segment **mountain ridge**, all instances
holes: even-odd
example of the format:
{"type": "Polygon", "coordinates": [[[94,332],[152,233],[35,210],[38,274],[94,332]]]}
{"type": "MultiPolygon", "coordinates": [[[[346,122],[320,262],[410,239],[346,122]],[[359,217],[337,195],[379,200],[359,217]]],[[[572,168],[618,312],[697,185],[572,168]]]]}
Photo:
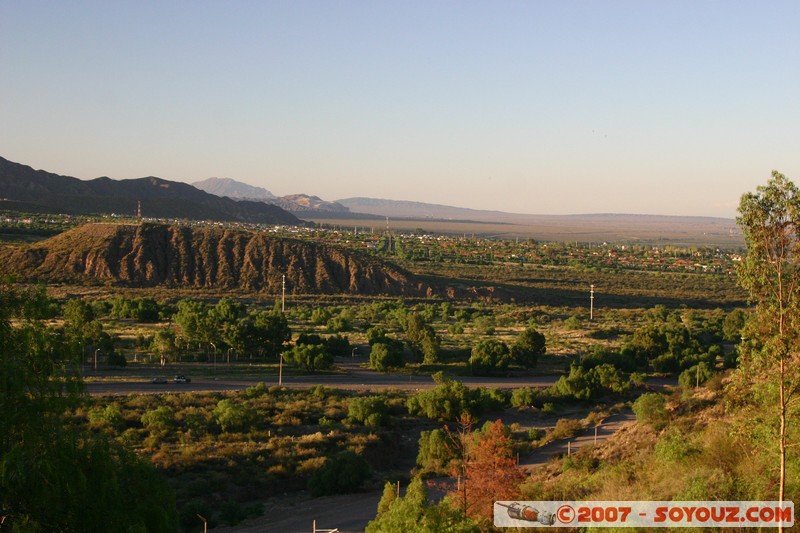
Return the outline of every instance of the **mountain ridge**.
{"type": "Polygon", "coordinates": [[[141,201],[141,212],[144,217],[201,219],[289,225],[300,225],[305,224],[295,216],[276,206],[257,202],[244,201],[239,202],[207,193],[185,183],[171,181],[152,176],[127,180],[114,180],[106,176],[90,180],[84,180],[40,170],[0,157],[0,208],[13,210],[22,206],[36,206],[45,211],[69,214],[120,214],[135,215],[141,201]]]}

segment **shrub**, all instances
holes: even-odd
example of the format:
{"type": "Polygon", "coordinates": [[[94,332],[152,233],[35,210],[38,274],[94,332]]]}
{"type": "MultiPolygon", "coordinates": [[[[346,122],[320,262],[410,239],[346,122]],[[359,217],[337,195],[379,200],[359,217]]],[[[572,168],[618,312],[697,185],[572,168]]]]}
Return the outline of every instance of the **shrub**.
{"type": "Polygon", "coordinates": [[[161,406],[146,412],[141,417],[141,424],[152,434],[165,434],[175,425],[175,416],[173,410],[165,406],[161,406]]]}
{"type": "Polygon", "coordinates": [[[351,347],[348,337],[336,334],[324,340],[324,344],[327,348],[329,353],[333,356],[347,356],[351,355],[351,347]]]}
{"type": "Polygon", "coordinates": [[[456,450],[446,431],[442,429],[436,429],[429,431],[422,431],[419,441],[419,450],[416,461],[418,465],[424,473],[443,475],[449,474],[451,462],[458,457],[456,450]]]}
{"type": "Polygon", "coordinates": [[[670,430],[660,437],[656,443],[655,448],[655,454],[658,459],[664,462],[672,462],[679,461],[699,451],[687,441],[685,434],[677,431],[670,430]]]}
{"type": "Polygon", "coordinates": [[[384,327],[380,326],[375,326],[368,329],[366,333],[366,339],[368,344],[372,345],[378,342],[384,342],[384,340],[388,338],[388,332],[384,327]]]}
{"type": "Polygon", "coordinates": [[[551,437],[554,439],[561,439],[570,438],[574,436],[582,430],[583,426],[579,420],[573,419],[559,419],[551,433],[551,437]]]}
{"type": "Polygon", "coordinates": [[[308,344],[306,345],[297,345],[285,353],[284,358],[290,363],[299,366],[303,366],[310,372],[314,372],[317,370],[330,368],[333,364],[333,358],[328,351],[323,345],[308,344]]]}
{"type": "Polygon", "coordinates": [[[514,407],[528,407],[533,405],[534,401],[538,396],[538,391],[529,387],[522,388],[513,389],[511,396],[511,405],[514,407]]]}
{"type": "Polygon", "coordinates": [[[706,362],[702,362],[685,370],[679,375],[679,385],[685,389],[693,388],[697,385],[704,383],[712,377],[714,373],[706,362]]]}
{"type": "Polygon", "coordinates": [[[324,308],[317,308],[312,311],[311,316],[311,322],[316,325],[325,325],[331,318],[331,312],[324,308]]]}
{"type": "Polygon", "coordinates": [[[617,352],[619,351],[610,350],[598,345],[594,345],[591,349],[590,353],[583,358],[581,362],[584,369],[589,370],[602,364],[609,364],[623,371],[630,372],[636,370],[638,366],[630,350],[617,352]]]}
{"type": "Polygon", "coordinates": [[[399,343],[390,339],[384,339],[388,342],[377,342],[371,346],[370,355],[370,365],[374,370],[383,371],[393,367],[400,367],[404,365],[402,354],[402,347],[399,343]]]}
{"type": "Polygon", "coordinates": [[[635,415],[638,421],[651,425],[655,429],[661,429],[666,426],[669,416],[666,407],[666,399],[661,394],[655,393],[645,393],[634,402],[632,407],[635,415]]]}
{"type": "Polygon", "coordinates": [[[537,441],[543,439],[546,434],[545,430],[538,428],[530,428],[527,433],[528,439],[532,442],[537,441]]]}
{"type": "Polygon", "coordinates": [[[475,398],[479,393],[471,391],[460,382],[456,381],[446,380],[434,388],[426,391],[422,391],[409,398],[406,403],[409,413],[416,416],[423,416],[436,420],[455,420],[464,412],[474,414],[480,410],[480,406],[476,405],[475,398]]]}
{"type": "Polygon", "coordinates": [[[209,520],[209,524],[212,528],[216,525],[216,521],[212,519],[212,511],[208,504],[203,499],[193,499],[181,507],[179,514],[179,521],[184,531],[195,531],[202,530],[202,524],[197,515],[199,514],[205,517],[209,520]]]}
{"type": "Polygon", "coordinates": [[[527,368],[532,368],[537,364],[539,357],[546,353],[546,341],[545,336],[533,328],[528,328],[517,338],[510,351],[513,361],[520,366],[527,368]]]}
{"type": "Polygon", "coordinates": [[[245,430],[251,424],[253,417],[252,411],[242,404],[229,399],[225,399],[218,402],[216,407],[211,414],[224,432],[245,430]]]}
{"type": "Polygon", "coordinates": [[[565,320],[563,324],[565,329],[570,330],[577,330],[582,328],[581,320],[576,316],[572,316],[565,320]]]}
{"type": "Polygon", "coordinates": [[[498,370],[505,370],[511,361],[510,351],[505,343],[494,339],[484,339],[477,344],[472,350],[470,361],[471,367],[473,372],[479,375],[489,373],[498,370]]]}
{"type": "Polygon", "coordinates": [[[309,490],[314,497],[347,493],[357,490],[370,475],[370,468],[364,458],[351,451],[343,451],[326,461],[322,467],[314,473],[309,482],[309,490]]]}
{"type": "Polygon", "coordinates": [[[346,332],[352,330],[352,325],[350,321],[341,316],[337,316],[332,318],[327,321],[326,326],[327,331],[332,332],[346,332]]]}
{"type": "Polygon", "coordinates": [[[91,425],[106,426],[116,429],[121,429],[125,424],[121,413],[118,407],[114,405],[107,405],[104,409],[98,408],[91,410],[88,414],[88,418],[91,424],[91,425]]]}
{"type": "Polygon", "coordinates": [[[386,424],[388,420],[388,410],[385,396],[365,396],[363,397],[355,397],[350,400],[348,407],[348,419],[361,423],[366,426],[381,426],[386,424]]]}

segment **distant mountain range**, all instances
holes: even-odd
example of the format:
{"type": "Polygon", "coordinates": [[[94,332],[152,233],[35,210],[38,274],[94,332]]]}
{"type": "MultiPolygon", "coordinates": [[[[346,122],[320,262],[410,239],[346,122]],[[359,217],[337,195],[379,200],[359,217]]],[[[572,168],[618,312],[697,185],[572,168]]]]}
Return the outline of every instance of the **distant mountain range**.
{"type": "Polygon", "coordinates": [[[278,206],[287,211],[295,213],[302,213],[310,211],[337,213],[349,213],[349,209],[338,203],[325,201],[316,196],[304,194],[294,194],[281,197],[277,197],[269,191],[263,188],[254,186],[228,178],[210,178],[205,180],[191,183],[194,187],[214,195],[227,197],[236,200],[244,200],[259,201],[278,206]]]}
{"type": "Polygon", "coordinates": [[[255,201],[266,201],[276,199],[275,195],[266,189],[254,186],[228,178],[219,178],[214,177],[191,183],[192,186],[208,193],[220,196],[226,196],[233,199],[247,199],[255,201]]]}
{"type": "Polygon", "coordinates": [[[151,177],[128,180],[115,180],[105,177],[86,181],[54,174],[9,161],[0,157],[0,210],[78,214],[118,213],[133,217],[140,201],[143,217],[231,221],[293,225],[307,224],[298,217],[319,223],[334,224],[375,225],[367,221],[389,217],[395,230],[428,229],[432,231],[457,234],[476,234],[498,238],[534,238],[540,240],[591,242],[614,241],[740,246],[743,242],[741,232],[732,218],[620,214],[546,215],[520,214],[407,201],[356,197],[330,202],[313,195],[297,194],[277,197],[267,190],[230,179],[212,178],[192,185],[151,177]]]}
{"type": "Polygon", "coordinates": [[[105,177],[89,180],[82,180],[72,177],[58,175],[0,158],[0,209],[71,214],[122,214],[134,217],[141,202],[141,213],[144,217],[231,221],[272,224],[299,225],[304,224],[301,220],[277,206],[257,201],[237,201],[207,193],[187,184],[153,177],[125,180],[115,180],[105,177]]]}

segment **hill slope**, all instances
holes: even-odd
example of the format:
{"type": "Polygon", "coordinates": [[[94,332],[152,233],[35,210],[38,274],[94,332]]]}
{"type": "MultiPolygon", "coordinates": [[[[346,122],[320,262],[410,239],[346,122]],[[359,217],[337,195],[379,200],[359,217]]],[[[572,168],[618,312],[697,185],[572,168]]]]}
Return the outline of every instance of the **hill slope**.
{"type": "Polygon", "coordinates": [[[104,177],[86,181],[71,177],[54,174],[9,161],[0,156],[0,209],[21,210],[37,207],[43,210],[72,214],[87,214],[114,213],[132,216],[136,213],[137,204],[140,200],[144,217],[200,219],[293,225],[302,223],[299,219],[276,206],[262,203],[245,201],[239,202],[209,194],[184,183],[169,181],[154,177],[125,180],[114,180],[104,177]]]}
{"type": "Polygon", "coordinates": [[[281,291],[282,275],[286,275],[287,291],[295,293],[416,295],[423,290],[407,273],[398,268],[359,254],[324,245],[274,237],[261,233],[210,228],[193,228],[152,224],[131,225],[87,224],[28,247],[0,247],[0,275],[12,274],[22,279],[53,282],[109,282],[137,286],[163,286],[193,288],[237,288],[277,293],[281,291]]]}

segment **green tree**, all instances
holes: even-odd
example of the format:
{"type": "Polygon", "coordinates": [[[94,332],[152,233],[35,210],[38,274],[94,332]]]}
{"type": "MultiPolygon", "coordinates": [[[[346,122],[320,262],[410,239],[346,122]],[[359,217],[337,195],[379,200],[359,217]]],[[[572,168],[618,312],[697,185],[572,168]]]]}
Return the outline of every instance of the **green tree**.
{"type": "Polygon", "coordinates": [[[390,339],[384,339],[389,342],[379,342],[372,345],[370,351],[370,366],[374,369],[380,371],[384,371],[394,367],[400,367],[404,365],[402,354],[402,344],[397,341],[393,341],[390,339]]]}
{"type": "Polygon", "coordinates": [[[433,364],[437,362],[438,358],[438,351],[440,347],[440,340],[431,326],[425,322],[424,317],[419,313],[413,312],[407,314],[403,324],[407,342],[413,351],[417,354],[423,356],[423,362],[426,364],[433,364]]]}
{"type": "Polygon", "coordinates": [[[167,361],[172,360],[177,350],[175,333],[168,329],[159,329],[155,334],[151,343],[150,348],[151,351],[159,356],[161,366],[165,365],[167,361]]]}
{"type": "Polygon", "coordinates": [[[666,408],[666,400],[663,395],[656,393],[644,393],[634,403],[632,407],[637,420],[651,425],[656,429],[662,429],[668,422],[669,418],[669,414],[666,408]]]}
{"type": "Polygon", "coordinates": [[[740,285],[748,291],[756,307],[753,319],[759,336],[747,357],[741,357],[738,377],[751,383],[764,380],[775,393],[773,398],[767,401],[777,416],[777,435],[776,444],[779,460],[779,502],[784,500],[786,481],[786,459],[791,410],[800,389],[800,350],[798,346],[798,334],[800,323],[800,267],[798,254],[800,250],[800,196],[797,186],[781,174],[774,170],[767,186],[759,186],[756,192],[742,195],[737,222],[743,231],[747,252],[737,271],[740,285]]]}
{"type": "Polygon", "coordinates": [[[545,336],[534,328],[528,328],[519,336],[511,347],[511,356],[515,363],[525,368],[533,368],[537,363],[539,358],[546,353],[546,341],[545,336]]]}
{"type": "Polygon", "coordinates": [[[366,533],[391,533],[412,531],[422,533],[477,533],[481,530],[475,522],[465,517],[461,512],[454,508],[446,501],[438,504],[431,503],[421,477],[415,477],[410,483],[404,496],[398,497],[385,496],[379,504],[379,509],[386,509],[367,525],[366,533]]]}
{"type": "Polygon", "coordinates": [[[392,504],[398,497],[395,484],[389,481],[387,481],[384,486],[383,493],[378,505],[376,519],[379,518],[388,511],[392,504]]]}
{"type": "Polygon", "coordinates": [[[242,431],[248,428],[253,419],[253,411],[241,403],[237,403],[230,399],[223,399],[218,402],[215,408],[212,412],[212,415],[224,432],[237,431],[242,431]]]}
{"type": "Polygon", "coordinates": [[[278,357],[280,353],[284,351],[286,345],[291,339],[291,331],[286,318],[282,313],[268,312],[261,311],[252,313],[241,322],[244,349],[251,352],[263,353],[269,356],[278,357]]]}
{"type": "Polygon", "coordinates": [[[738,343],[741,339],[742,331],[745,325],[746,319],[746,313],[741,309],[735,309],[726,315],[722,327],[723,340],[727,342],[734,342],[738,343]]]}
{"type": "Polygon", "coordinates": [[[84,425],[76,424],[70,413],[81,403],[82,382],[71,366],[66,347],[55,332],[43,324],[41,319],[49,306],[39,289],[16,289],[6,284],[0,284],[0,433],[0,512],[5,520],[3,526],[11,531],[47,532],[52,531],[91,532],[178,531],[174,495],[166,483],[147,463],[108,438],[104,432],[94,434],[84,425]]]}
{"type": "Polygon", "coordinates": [[[473,372],[480,375],[493,372],[499,370],[505,370],[508,366],[511,360],[510,352],[506,344],[500,341],[493,339],[484,339],[474,346],[471,353],[470,362],[473,372]]]}
{"type": "Polygon", "coordinates": [[[353,421],[359,422],[366,426],[370,426],[375,427],[385,425],[388,421],[388,409],[385,396],[364,396],[351,398],[348,405],[348,418],[353,421]]]}
{"type": "Polygon", "coordinates": [[[195,342],[207,343],[213,340],[213,335],[211,322],[209,318],[209,311],[206,305],[200,302],[189,299],[183,299],[178,302],[176,314],[174,316],[174,320],[180,329],[182,337],[195,342]]]}
{"type": "Polygon", "coordinates": [[[428,431],[422,431],[419,441],[419,448],[416,462],[424,474],[448,475],[454,468],[453,462],[459,459],[459,451],[452,441],[448,432],[442,429],[435,429],[428,431]]]}
{"type": "Polygon", "coordinates": [[[333,358],[324,345],[318,345],[310,344],[308,345],[298,345],[287,351],[284,356],[284,359],[291,364],[304,367],[310,372],[329,368],[333,366],[333,358]]]}

